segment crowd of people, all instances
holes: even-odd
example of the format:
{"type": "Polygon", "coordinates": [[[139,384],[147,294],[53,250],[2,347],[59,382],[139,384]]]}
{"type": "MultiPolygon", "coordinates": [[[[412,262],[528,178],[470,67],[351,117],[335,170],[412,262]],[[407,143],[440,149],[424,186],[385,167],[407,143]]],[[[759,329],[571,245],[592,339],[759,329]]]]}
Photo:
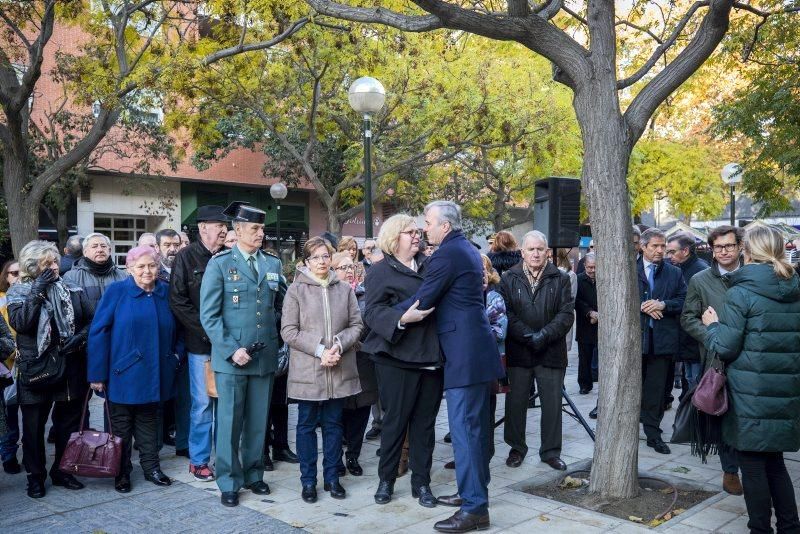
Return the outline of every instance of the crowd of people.
{"type": "MultiPolygon", "coordinates": [[[[568,250],[552,251],[543,232],[529,231],[518,244],[511,232],[497,232],[485,256],[463,235],[459,206],[440,200],[426,206],[424,229],[409,215],[397,214],[384,221],[377,239],[357,240],[326,233],[305,242],[300,263],[286,271],[277,256],[263,249],[265,213],[244,202],[197,208],[198,239],[167,229],[142,235],[122,266],[115,264],[110,240],[100,232],[68,239],[62,254],[48,241],[31,241],[0,271],[0,349],[6,367],[15,369],[14,396],[0,396],[0,454],[6,474],[21,473],[17,452],[20,436],[29,498],[45,498],[47,476],[53,485],[80,491],[84,483],[58,467],[71,433],[78,430],[91,394],[105,398],[105,427],[123,440],[122,460],[113,488],[120,493],[131,492],[132,449],[136,447],[145,480],[162,487],[173,482],[159,467],[162,446],[174,446],[196,481],[216,481],[223,506],[237,506],[242,489],[266,496],[271,490],[263,475],[278,462],[299,464],[302,500],[318,501],[318,427],[322,436],[322,489],[335,499],[347,498],[341,477],[364,475],[359,459],[364,440],[380,440],[376,504],[390,503],[397,479],[409,471],[412,494],[423,507],[454,506],[459,511],[433,526],[443,533],[489,528],[488,489],[498,393],[505,393],[503,438],[510,448],[506,465],[519,469],[528,453],[526,413],[535,397],[541,407],[539,459],[557,471],[568,469],[562,458],[562,392],[572,341],[577,342],[579,394],[592,392],[604,358],[599,352],[598,262],[593,243],[574,268],[568,250]],[[448,442],[452,442],[458,494],[435,496],[430,486],[436,420],[443,397],[447,399],[448,442]],[[296,454],[288,445],[288,403],[297,403],[296,454]],[[45,441],[55,443],[55,456],[48,470],[45,441]]],[[[782,453],[800,449],[800,280],[786,257],[780,232],[756,222],[744,230],[723,225],[709,234],[710,264],[699,257],[693,236],[633,228],[641,311],[642,375],[641,422],[648,446],[658,453],[671,454],[660,427],[675,386],[688,395],[711,366],[726,368],[731,409],[722,417],[722,441],[718,446],[725,492],[744,495],[753,532],[769,532],[772,507],[781,532],[800,530],[792,483],[782,453]]]]}

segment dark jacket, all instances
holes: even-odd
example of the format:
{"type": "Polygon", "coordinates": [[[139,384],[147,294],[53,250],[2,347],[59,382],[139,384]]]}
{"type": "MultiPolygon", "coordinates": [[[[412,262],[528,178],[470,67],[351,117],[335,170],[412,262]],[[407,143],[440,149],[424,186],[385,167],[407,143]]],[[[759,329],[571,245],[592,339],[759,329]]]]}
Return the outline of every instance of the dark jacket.
{"type": "Polygon", "coordinates": [[[729,275],[721,275],[716,261],[712,261],[711,267],[696,274],[689,282],[685,301],[680,320],[682,330],[689,334],[697,341],[701,359],[704,369],[708,368],[709,362],[706,349],[703,343],[708,329],[702,322],[702,314],[710,306],[716,310],[720,310],[724,303],[729,284],[729,275]]]}
{"type": "Polygon", "coordinates": [[[719,322],[710,325],[704,342],[707,349],[716,353],[726,364],[729,408],[722,421],[723,441],[737,450],[775,452],[796,451],[800,449],[800,341],[800,281],[795,273],[789,280],[778,278],[770,264],[748,264],[729,275],[731,286],[727,293],[725,303],[718,311],[719,322]]]}
{"type": "Polygon", "coordinates": [[[94,266],[90,265],[85,257],[81,258],[74,263],[72,269],[63,277],[65,281],[84,289],[91,308],[91,313],[93,316],[97,306],[107,287],[116,282],[126,279],[129,275],[125,270],[116,266],[112,256],[107,264],[100,266],[94,266]]]}
{"type": "MultiPolygon", "coordinates": [[[[56,401],[66,401],[83,398],[88,388],[86,376],[86,345],[77,352],[62,355],[66,360],[64,379],[43,391],[39,389],[32,390],[17,382],[19,404],[38,404],[50,399],[56,401]]],[[[16,342],[20,360],[39,358],[37,343],[37,332],[42,302],[36,295],[28,294],[24,302],[8,304],[9,324],[16,332],[16,342]]],[[[91,322],[93,309],[84,290],[66,282],[75,315],[75,335],[86,336],[91,322]]],[[[60,343],[55,322],[53,321],[50,345],[40,357],[49,357],[53,351],[59,351],[60,343]]],[[[15,292],[15,285],[8,292],[15,292]]]]}
{"type": "Polygon", "coordinates": [[[673,265],[663,261],[657,265],[654,277],[654,290],[650,291],[648,280],[644,270],[643,259],[639,258],[637,268],[641,303],[654,298],[665,303],[662,320],[652,320],[652,330],[649,326],[652,317],[644,313],[640,313],[640,322],[642,333],[642,354],[649,354],[650,331],[652,331],[653,341],[653,355],[673,355],[678,354],[680,326],[679,321],[686,294],[686,287],[681,270],[673,265]]]}
{"type": "Polygon", "coordinates": [[[589,318],[589,313],[598,311],[597,302],[597,290],[596,281],[592,280],[584,272],[578,275],[578,287],[575,302],[576,324],[576,332],[575,339],[579,343],[598,345],[598,323],[592,324],[589,318]]]}
{"type": "Polygon", "coordinates": [[[106,397],[113,402],[123,404],[144,404],[169,400],[173,395],[174,378],[179,362],[178,354],[180,350],[175,321],[168,305],[168,287],[164,282],[157,280],[153,291],[149,294],[136,285],[132,277],[109,287],[102,298],[90,330],[88,348],[88,378],[90,382],[104,382],[106,386],[106,397]]]}
{"type": "Polygon", "coordinates": [[[428,260],[423,282],[410,302],[409,307],[416,300],[420,301],[419,309],[436,308],[435,313],[439,343],[445,358],[444,379],[444,388],[448,389],[490,382],[504,376],[496,341],[486,314],[482,288],[484,271],[480,253],[465,237],[461,231],[454,230],[447,234],[434,254],[428,260]]]}
{"type": "Polygon", "coordinates": [[[364,322],[369,331],[362,346],[362,351],[373,355],[374,361],[387,365],[408,367],[442,366],[442,360],[434,313],[422,321],[406,325],[404,329],[400,329],[396,326],[405,311],[395,306],[413,296],[422,284],[429,258],[420,252],[416,257],[418,268],[417,273],[408,268],[393,256],[386,254],[383,260],[371,266],[365,280],[365,299],[364,322]]]}
{"type": "Polygon", "coordinates": [[[571,295],[571,284],[568,274],[561,272],[553,263],[548,263],[544,269],[537,288],[534,293],[520,263],[503,274],[500,291],[505,301],[509,323],[506,344],[507,366],[529,368],[539,365],[554,368],[567,368],[566,336],[572,325],[573,320],[574,302],[571,295]],[[543,348],[534,352],[525,336],[537,332],[544,333],[543,348]]]}
{"type": "MultiPolygon", "coordinates": [[[[695,362],[700,362],[701,358],[699,344],[691,334],[686,331],[681,327],[679,335],[679,348],[677,356],[678,361],[695,362]]],[[[709,268],[706,262],[693,253],[685,262],[677,265],[680,269],[683,275],[684,281],[688,288],[689,283],[693,276],[709,268]]]]}
{"type": "Polygon", "coordinates": [[[75,262],[82,258],[82,254],[74,255],[64,254],[61,258],[59,265],[59,271],[61,276],[62,276],[71,270],[75,262]]]}
{"type": "Polygon", "coordinates": [[[211,343],[200,322],[200,290],[203,276],[207,265],[213,255],[199,240],[192,243],[178,253],[174,262],[169,283],[169,305],[177,320],[185,330],[185,345],[188,352],[207,355],[211,354],[211,343]]]}
{"type": "Polygon", "coordinates": [[[489,258],[493,267],[497,272],[500,277],[502,277],[503,273],[521,262],[522,258],[520,250],[515,250],[511,251],[489,252],[487,255],[489,258]]]}

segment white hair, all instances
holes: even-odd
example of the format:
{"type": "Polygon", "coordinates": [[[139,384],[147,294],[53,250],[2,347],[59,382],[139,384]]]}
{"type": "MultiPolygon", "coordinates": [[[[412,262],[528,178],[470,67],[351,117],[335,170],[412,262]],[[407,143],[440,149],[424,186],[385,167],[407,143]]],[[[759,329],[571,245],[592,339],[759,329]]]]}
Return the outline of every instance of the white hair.
{"type": "Polygon", "coordinates": [[[438,220],[440,224],[444,222],[449,222],[452,230],[462,230],[461,212],[461,208],[455,203],[451,201],[441,200],[436,200],[427,204],[424,209],[424,215],[428,213],[430,209],[437,208],[438,212],[438,220]]]}
{"type": "Polygon", "coordinates": [[[536,239],[540,240],[545,244],[545,248],[549,248],[547,238],[545,234],[537,230],[533,230],[528,232],[524,235],[522,240],[523,246],[525,242],[529,239],[536,239]]]}
{"type": "Polygon", "coordinates": [[[109,238],[105,235],[101,233],[90,233],[84,238],[83,243],[83,247],[84,253],[89,246],[89,242],[93,239],[98,238],[103,240],[110,249],[111,247],[111,242],[109,238]]]}

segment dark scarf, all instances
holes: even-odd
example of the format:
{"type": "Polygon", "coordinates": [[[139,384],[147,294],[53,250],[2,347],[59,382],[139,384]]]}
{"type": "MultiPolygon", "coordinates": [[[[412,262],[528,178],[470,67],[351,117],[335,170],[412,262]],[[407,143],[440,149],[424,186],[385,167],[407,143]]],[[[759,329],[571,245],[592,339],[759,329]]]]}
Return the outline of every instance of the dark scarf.
{"type": "Polygon", "coordinates": [[[117,268],[114,259],[111,255],[106,262],[102,263],[96,263],[90,260],[86,257],[83,258],[83,260],[88,269],[92,274],[96,276],[103,277],[107,276],[111,273],[117,268]]]}

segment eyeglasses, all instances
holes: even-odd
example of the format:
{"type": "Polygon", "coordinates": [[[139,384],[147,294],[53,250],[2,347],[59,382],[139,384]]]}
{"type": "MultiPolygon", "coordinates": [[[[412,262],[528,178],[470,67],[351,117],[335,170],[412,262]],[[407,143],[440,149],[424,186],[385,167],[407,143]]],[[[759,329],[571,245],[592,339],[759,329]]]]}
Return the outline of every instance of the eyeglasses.
{"type": "Polygon", "coordinates": [[[330,260],[331,256],[328,254],[322,254],[324,255],[310,257],[309,256],[308,261],[317,263],[322,262],[326,262],[330,260]]]}
{"type": "Polygon", "coordinates": [[[731,252],[735,250],[738,246],[738,244],[734,243],[729,243],[731,244],[719,245],[714,245],[712,248],[714,252],[722,252],[723,250],[726,252],[731,252]]]}
{"type": "Polygon", "coordinates": [[[413,238],[414,237],[421,238],[423,234],[423,231],[419,229],[415,229],[417,230],[412,230],[402,231],[399,233],[408,235],[413,238]]]}
{"type": "Polygon", "coordinates": [[[350,265],[346,265],[340,266],[335,268],[335,270],[343,272],[349,271],[353,271],[355,270],[355,266],[351,264],[350,265]]]}
{"type": "Polygon", "coordinates": [[[18,277],[20,272],[21,271],[17,270],[15,271],[8,271],[8,274],[13,276],[18,277]]]}

